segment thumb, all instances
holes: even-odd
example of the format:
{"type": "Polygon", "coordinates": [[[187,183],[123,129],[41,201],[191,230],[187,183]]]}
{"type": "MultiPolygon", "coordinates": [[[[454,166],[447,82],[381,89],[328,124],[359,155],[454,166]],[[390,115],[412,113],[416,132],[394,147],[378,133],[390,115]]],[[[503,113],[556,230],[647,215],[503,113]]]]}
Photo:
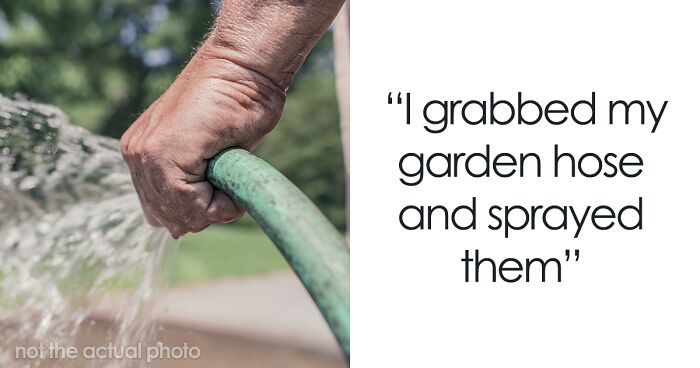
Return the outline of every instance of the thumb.
{"type": "Polygon", "coordinates": [[[218,189],[214,188],[212,199],[207,209],[207,216],[209,220],[214,223],[227,223],[238,219],[243,216],[245,210],[241,203],[231,198],[224,192],[218,189]]]}

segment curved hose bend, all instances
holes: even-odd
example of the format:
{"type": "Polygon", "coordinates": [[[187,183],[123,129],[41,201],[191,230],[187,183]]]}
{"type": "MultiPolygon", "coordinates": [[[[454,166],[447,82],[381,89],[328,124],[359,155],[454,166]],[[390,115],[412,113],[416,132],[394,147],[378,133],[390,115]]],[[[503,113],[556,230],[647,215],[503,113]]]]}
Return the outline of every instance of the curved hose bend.
{"type": "Polygon", "coordinates": [[[208,179],[213,185],[239,200],[250,214],[275,244],[301,280],[323,315],[341,347],[348,361],[350,352],[350,339],[349,250],[343,237],[309,199],[283,175],[264,161],[243,149],[230,149],[220,153],[209,162],[207,173],[208,179]]]}

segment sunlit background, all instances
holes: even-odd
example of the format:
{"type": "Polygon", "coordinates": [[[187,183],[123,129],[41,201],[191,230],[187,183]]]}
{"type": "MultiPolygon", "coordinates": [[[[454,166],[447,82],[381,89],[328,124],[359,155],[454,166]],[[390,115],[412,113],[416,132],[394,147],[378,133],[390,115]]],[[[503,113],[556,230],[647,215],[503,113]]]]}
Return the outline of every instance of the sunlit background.
{"type": "MultiPolygon", "coordinates": [[[[118,138],[144,109],[162,93],[174,79],[213,23],[217,3],[209,0],[78,0],[64,1],[42,0],[19,0],[0,2],[0,93],[7,95],[21,94],[33,100],[58,106],[69,115],[73,124],[80,125],[95,133],[118,138]]],[[[339,229],[345,229],[345,194],[342,156],[333,70],[332,38],[328,33],[316,47],[298,75],[290,91],[282,120],[278,126],[263,142],[256,153],[281,171],[316,203],[339,229]]],[[[194,279],[220,276],[229,273],[248,273],[256,271],[252,264],[266,262],[255,258],[248,263],[239,258],[235,263],[241,263],[240,267],[229,266],[219,270],[202,254],[200,258],[185,258],[192,250],[188,245],[194,242],[201,243],[215,254],[234,251],[225,240],[236,237],[238,229],[251,242],[266,243],[249,218],[237,225],[214,229],[205,234],[185,239],[182,255],[194,279]]],[[[184,269],[179,266],[174,274],[174,282],[188,282],[184,269]]],[[[269,260],[270,264],[259,264],[265,271],[282,266],[281,262],[269,260]]],[[[201,253],[209,252],[207,248],[195,251],[201,253]]],[[[217,261],[230,257],[216,257],[217,261]]]]}
{"type": "MultiPolygon", "coordinates": [[[[0,94],[11,96],[20,95],[35,101],[56,105],[68,114],[73,124],[82,126],[94,133],[119,138],[135,118],[168,87],[211,27],[218,4],[209,0],[2,0],[0,4],[0,94]]],[[[345,181],[333,68],[333,46],[331,30],[321,40],[303,66],[290,90],[282,119],[278,126],[263,142],[256,153],[282,172],[317,204],[326,215],[341,231],[345,231],[345,181]]],[[[215,226],[199,234],[185,236],[170,276],[173,287],[187,287],[213,283],[232,277],[264,277],[271,272],[289,270],[285,262],[253,221],[247,217],[235,224],[215,226]]]]}

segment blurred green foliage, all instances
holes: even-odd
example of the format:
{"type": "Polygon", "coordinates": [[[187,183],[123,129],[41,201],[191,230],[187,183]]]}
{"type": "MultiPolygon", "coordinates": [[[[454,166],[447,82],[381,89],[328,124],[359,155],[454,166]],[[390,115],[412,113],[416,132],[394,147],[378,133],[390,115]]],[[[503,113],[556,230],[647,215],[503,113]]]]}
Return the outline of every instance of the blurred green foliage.
{"type": "MultiPolygon", "coordinates": [[[[213,23],[218,2],[209,0],[0,0],[0,93],[8,95],[20,93],[34,100],[57,105],[69,114],[73,123],[83,126],[98,134],[119,137],[139,114],[169,86],[213,23]]],[[[317,46],[303,67],[290,91],[282,120],[256,153],[284,173],[310,197],[340,229],[345,225],[343,164],[332,65],[332,39],[327,34],[317,46]]]]}
{"type": "Polygon", "coordinates": [[[174,284],[185,284],[211,280],[231,276],[244,276],[255,275],[278,271],[290,270],[288,264],[265,234],[252,228],[218,225],[214,225],[205,231],[195,234],[189,234],[183,238],[181,245],[175,257],[170,279],[174,284]]]}

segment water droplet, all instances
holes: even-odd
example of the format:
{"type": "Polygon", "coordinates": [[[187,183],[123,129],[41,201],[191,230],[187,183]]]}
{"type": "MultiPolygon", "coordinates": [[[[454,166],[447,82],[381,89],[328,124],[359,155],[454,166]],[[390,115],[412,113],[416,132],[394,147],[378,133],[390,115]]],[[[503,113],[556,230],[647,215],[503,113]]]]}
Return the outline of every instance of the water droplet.
{"type": "Polygon", "coordinates": [[[44,234],[48,233],[51,228],[50,224],[46,222],[41,222],[37,225],[37,229],[40,233],[44,234]]]}
{"type": "Polygon", "coordinates": [[[167,243],[163,232],[149,227],[140,215],[138,198],[132,187],[128,170],[121,159],[117,142],[95,137],[83,129],[72,129],[64,115],[55,113],[53,109],[26,101],[16,102],[0,96],[0,129],[9,140],[0,140],[0,181],[0,287],[3,305],[0,326],[7,315],[21,327],[11,333],[19,339],[48,339],[59,336],[72,339],[80,329],[79,323],[86,320],[94,303],[102,296],[104,282],[140,270],[151,276],[138,281],[129,298],[133,303],[113,307],[123,319],[117,322],[120,342],[145,341],[148,321],[141,320],[156,285],[154,273],[160,268],[159,251],[175,243],[167,243]]]}
{"type": "Polygon", "coordinates": [[[31,176],[27,176],[20,181],[18,188],[23,191],[27,191],[33,189],[38,185],[40,181],[37,177],[31,176]]]}

